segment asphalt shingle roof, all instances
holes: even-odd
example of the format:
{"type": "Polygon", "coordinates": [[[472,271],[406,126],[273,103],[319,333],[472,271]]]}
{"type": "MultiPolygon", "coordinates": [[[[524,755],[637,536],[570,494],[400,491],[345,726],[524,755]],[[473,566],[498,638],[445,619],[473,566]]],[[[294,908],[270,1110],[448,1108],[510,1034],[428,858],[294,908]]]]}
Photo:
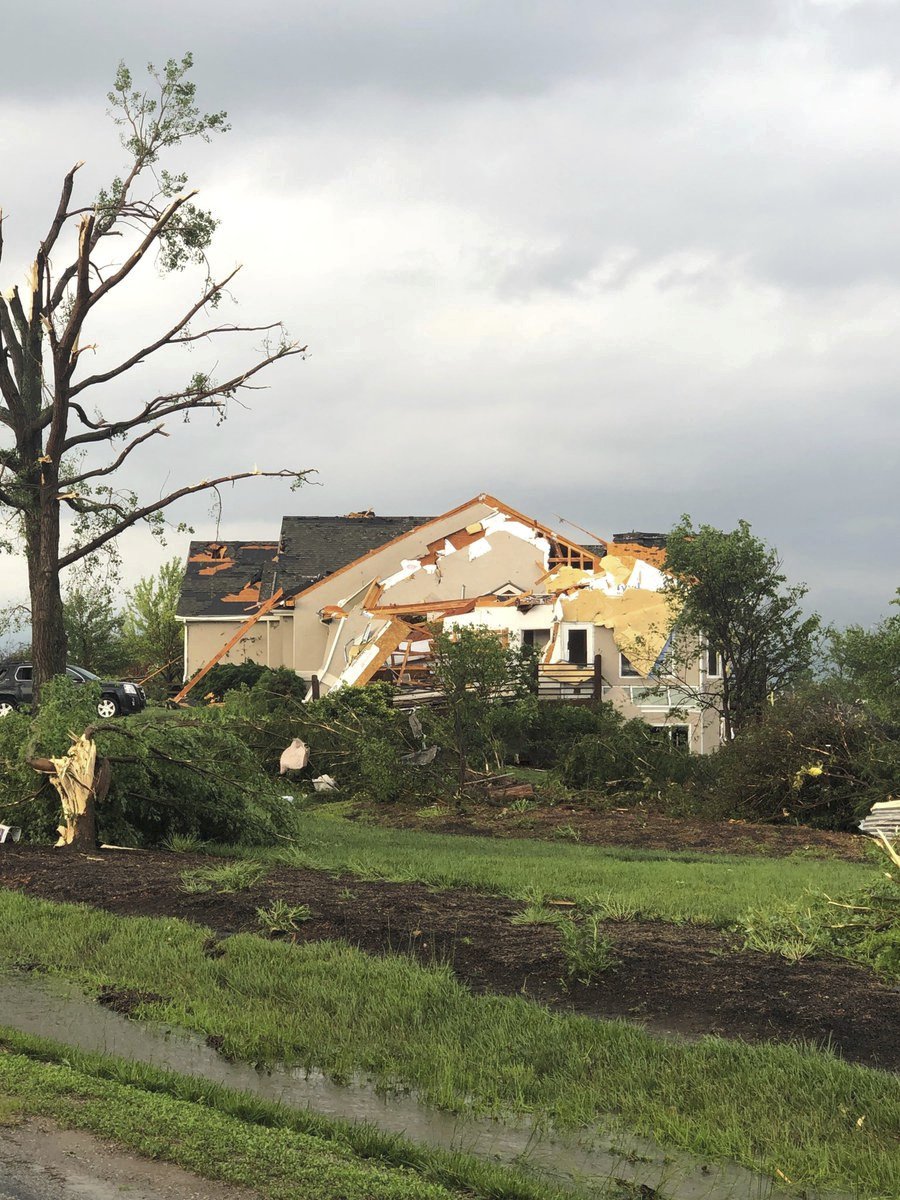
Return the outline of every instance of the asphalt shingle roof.
{"type": "Polygon", "coordinates": [[[431,519],[419,516],[369,517],[297,517],[283,517],[280,542],[243,541],[191,542],[178,611],[181,617],[243,617],[251,614],[256,604],[269,598],[276,587],[281,587],[288,597],[431,519]]]}
{"type": "Polygon", "coordinates": [[[282,587],[287,595],[293,594],[431,519],[423,516],[319,517],[285,516],[282,522],[281,536],[276,585],[282,587]]]}
{"type": "Polygon", "coordinates": [[[205,542],[191,541],[178,608],[178,615],[183,617],[216,616],[241,618],[251,613],[261,594],[264,599],[271,591],[278,546],[275,542],[256,541],[205,542]]]}

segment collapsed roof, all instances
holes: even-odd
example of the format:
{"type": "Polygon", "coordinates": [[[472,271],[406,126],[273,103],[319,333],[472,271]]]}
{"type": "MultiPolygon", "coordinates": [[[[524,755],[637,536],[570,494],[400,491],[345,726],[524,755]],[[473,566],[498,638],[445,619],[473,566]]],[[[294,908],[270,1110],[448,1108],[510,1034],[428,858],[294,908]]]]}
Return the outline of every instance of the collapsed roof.
{"type": "Polygon", "coordinates": [[[288,598],[430,519],[426,517],[408,516],[380,517],[367,513],[320,517],[284,516],[279,542],[241,541],[191,542],[177,615],[184,618],[211,617],[241,617],[269,598],[279,586],[288,598]]]}
{"type": "Polygon", "coordinates": [[[411,663],[426,655],[431,626],[486,623],[497,629],[518,630],[524,614],[540,609],[552,634],[543,659],[549,665],[560,655],[556,633],[563,623],[593,624],[611,629],[616,644],[643,675],[650,675],[663,652],[674,619],[664,590],[665,576],[655,563],[664,561],[664,549],[658,545],[645,546],[636,539],[663,540],[660,535],[630,534],[627,541],[600,544],[589,548],[569,541],[538,523],[498,503],[492,514],[426,544],[425,552],[416,557],[398,559],[394,568],[336,604],[323,606],[318,616],[331,630],[319,677],[327,688],[365,683],[383,671],[401,682],[411,663]]]}
{"type": "Polygon", "coordinates": [[[254,541],[191,541],[189,549],[186,569],[177,612],[178,616],[188,618],[206,617],[243,618],[251,608],[272,593],[278,548],[278,543],[254,541]]]}
{"type": "Polygon", "coordinates": [[[665,535],[633,531],[587,546],[573,541],[484,493],[439,518],[377,516],[369,510],[341,517],[284,517],[279,542],[192,543],[179,616],[245,619],[282,588],[280,606],[302,617],[304,624],[295,628],[298,644],[325,646],[322,659],[310,664],[325,690],[344,685],[361,685],[400,662],[400,678],[412,662],[427,656],[431,630],[442,624],[483,623],[507,632],[540,626],[551,631],[543,662],[550,667],[561,660],[559,629],[566,624],[609,628],[617,646],[643,675],[651,675],[663,651],[675,618],[665,590],[665,535]],[[327,629],[325,642],[303,633],[309,620],[327,629]]]}

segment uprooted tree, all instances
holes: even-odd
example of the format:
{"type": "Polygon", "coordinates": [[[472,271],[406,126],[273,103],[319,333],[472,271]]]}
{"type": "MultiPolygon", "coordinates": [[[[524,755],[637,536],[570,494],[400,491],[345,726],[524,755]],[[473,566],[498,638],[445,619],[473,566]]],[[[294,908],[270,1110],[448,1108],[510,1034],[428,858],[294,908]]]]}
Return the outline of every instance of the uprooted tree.
{"type": "MultiPolygon", "coordinates": [[[[142,521],[159,533],[165,522],[164,511],[184,497],[252,476],[284,477],[300,484],[306,472],[296,470],[246,471],[187,484],[146,502],[116,483],[121,469],[136,449],[166,434],[165,419],[209,408],[221,421],[231,399],[247,390],[265,367],[306,349],[289,340],[280,321],[258,327],[217,321],[213,315],[239,268],[215,279],[205,257],[218,221],[195,203],[185,173],[172,173],[161,164],[162,155],[193,139],[207,140],[228,129],[225,112],[203,114],[195,105],[195,85],[187,78],[193,62],[189,54],[158,71],[148,68],[152,81],[148,91],[135,90],[130,72],[121,64],[108,100],[127,158],[126,170],[86,205],[72,202],[79,162],[65,175],[56,211],[38,248],[24,288],[15,286],[0,293],[0,516],[24,543],[30,590],[35,697],[47,680],[65,668],[66,641],[59,575],[62,570],[100,551],[124,531],[142,521]],[[93,338],[101,306],[109,314],[119,288],[145,260],[154,259],[163,274],[195,264],[207,268],[196,301],[157,335],[91,374],[82,365],[88,351],[97,349],[83,338],[88,324],[93,338]],[[253,333],[263,340],[246,365],[219,382],[201,370],[182,387],[130,401],[103,390],[161,351],[253,333]],[[73,544],[60,547],[64,512],[72,527],[73,544]]],[[[13,551],[16,541],[8,536],[2,548],[13,551]]],[[[3,225],[0,217],[0,259],[3,251],[3,225]]],[[[137,383],[125,390],[133,398],[137,383]]]]}

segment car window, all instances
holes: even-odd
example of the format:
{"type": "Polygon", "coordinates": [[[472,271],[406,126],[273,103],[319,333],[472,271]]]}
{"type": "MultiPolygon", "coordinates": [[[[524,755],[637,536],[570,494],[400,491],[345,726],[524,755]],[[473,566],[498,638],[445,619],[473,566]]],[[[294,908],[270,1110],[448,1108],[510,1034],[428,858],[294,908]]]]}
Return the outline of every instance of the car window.
{"type": "Polygon", "coordinates": [[[23,665],[18,668],[16,672],[16,680],[22,682],[27,682],[32,680],[32,667],[29,665],[23,665]]]}
{"type": "Polygon", "coordinates": [[[80,667],[70,668],[76,671],[82,680],[90,680],[96,682],[102,682],[99,676],[84,668],[80,667]]]}
{"type": "Polygon", "coordinates": [[[84,678],[80,672],[74,668],[68,667],[66,670],[66,674],[78,684],[84,684],[84,678]]]}

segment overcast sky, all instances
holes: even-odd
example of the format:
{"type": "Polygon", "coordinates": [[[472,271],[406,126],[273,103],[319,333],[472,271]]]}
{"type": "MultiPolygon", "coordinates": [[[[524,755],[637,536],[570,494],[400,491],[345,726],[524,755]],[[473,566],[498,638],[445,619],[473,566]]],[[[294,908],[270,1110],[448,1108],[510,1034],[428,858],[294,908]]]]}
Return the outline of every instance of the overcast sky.
{"type": "MultiPolygon", "coordinates": [[[[893,0],[345,0],[94,2],[90,7],[35,1],[5,10],[0,59],[0,205],[7,216],[0,288],[20,278],[53,212],[63,171],[81,158],[80,197],[87,202],[124,162],[104,100],[121,57],[136,71],[192,49],[201,107],[228,110],[233,131],[179,159],[221,221],[211,259],[222,272],[243,262],[228,315],[255,324],[280,317],[311,354],[276,365],[246,411],[235,407],[222,429],[199,416],[133,458],[127,484],[146,496],[233,469],[315,468],[317,485],[292,495],[285,484],[253,480],[225,497],[224,537],[276,537],[282,513],[438,513],[483,490],[578,537],[561,515],[597,534],[670,528],[682,514],[728,529],[741,517],[780,551],[789,577],[809,582],[811,603],[830,620],[870,622],[886,612],[900,580],[900,6],[893,0]]],[[[150,262],[89,330],[101,363],[147,339],[196,294],[197,277],[160,280],[150,262]]],[[[203,368],[221,373],[253,351],[205,346],[157,363],[94,399],[108,418],[203,368]]],[[[187,547],[175,534],[164,551],[139,532],[123,541],[127,582],[187,547]]],[[[177,510],[204,537],[216,531],[205,500],[177,510]]],[[[0,604],[24,588],[20,567],[0,560],[0,604]]]]}

